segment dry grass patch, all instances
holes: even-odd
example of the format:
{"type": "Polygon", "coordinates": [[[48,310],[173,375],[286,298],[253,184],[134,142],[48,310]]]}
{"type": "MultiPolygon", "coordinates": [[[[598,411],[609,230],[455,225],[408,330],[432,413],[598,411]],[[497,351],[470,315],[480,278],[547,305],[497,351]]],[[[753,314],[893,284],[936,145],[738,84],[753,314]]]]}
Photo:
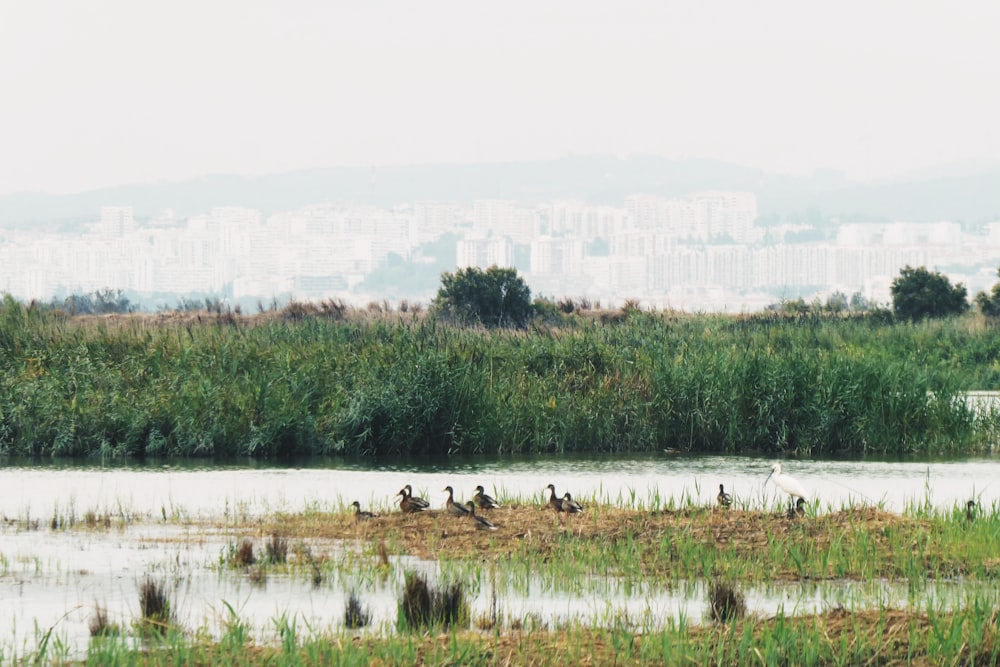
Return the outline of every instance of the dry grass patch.
{"type": "Polygon", "coordinates": [[[584,512],[569,516],[539,505],[508,505],[488,513],[497,531],[477,531],[474,522],[437,509],[410,515],[395,511],[365,522],[356,522],[351,511],[332,514],[282,514],[266,519],[262,528],[298,538],[320,540],[341,540],[380,548],[383,563],[389,552],[429,559],[527,558],[542,564],[552,559],[599,559],[619,546],[636,555],[632,562],[612,563],[611,574],[619,567],[650,576],[701,576],[691,571],[694,552],[703,561],[707,558],[746,563],[768,578],[789,579],[865,576],[904,576],[902,555],[913,545],[931,545],[915,561],[930,577],[982,570],[982,562],[970,560],[962,544],[944,537],[942,521],[898,515],[870,507],[859,507],[791,520],[782,513],[734,510],[719,512],[710,507],[695,507],[678,510],[645,511],[589,504],[584,512]],[[765,556],[781,549],[813,554],[814,561],[797,565],[790,558],[765,556]],[[876,569],[858,570],[860,555],[873,554],[876,569]],[[823,568],[814,560],[817,553],[840,553],[823,568]]]}

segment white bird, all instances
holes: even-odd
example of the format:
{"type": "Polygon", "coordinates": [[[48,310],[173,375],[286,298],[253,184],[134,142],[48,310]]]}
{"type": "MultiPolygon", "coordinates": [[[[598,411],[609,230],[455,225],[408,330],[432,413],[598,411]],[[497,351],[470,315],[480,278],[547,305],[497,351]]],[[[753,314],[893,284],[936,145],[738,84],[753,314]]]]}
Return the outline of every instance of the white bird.
{"type": "Polygon", "coordinates": [[[796,498],[800,498],[804,500],[808,500],[809,494],[798,480],[786,474],[782,473],[781,464],[776,461],[772,466],[768,479],[773,480],[774,485],[789,495],[791,502],[796,498]]]}

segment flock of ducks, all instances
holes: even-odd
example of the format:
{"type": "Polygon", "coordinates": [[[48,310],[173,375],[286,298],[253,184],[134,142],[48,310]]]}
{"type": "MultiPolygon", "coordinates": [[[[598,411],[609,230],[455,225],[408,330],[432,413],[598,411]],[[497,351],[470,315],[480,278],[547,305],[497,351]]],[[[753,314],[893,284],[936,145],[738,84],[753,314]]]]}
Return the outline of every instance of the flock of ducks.
{"type": "MultiPolygon", "coordinates": [[[[449,485],[441,491],[446,493],[445,510],[450,514],[458,518],[467,518],[474,522],[477,529],[484,530],[496,530],[496,525],[484,516],[476,513],[477,507],[481,510],[492,510],[502,507],[501,503],[486,493],[482,485],[476,486],[473,498],[465,503],[456,502],[454,498],[454,489],[449,485]]],[[[547,505],[559,513],[574,514],[582,512],[584,508],[580,503],[573,499],[571,493],[567,492],[561,497],[557,496],[554,484],[549,484],[546,488],[550,493],[547,505]]],[[[404,513],[416,513],[430,509],[430,504],[426,499],[413,495],[412,487],[408,483],[395,496],[400,497],[399,508],[404,513]]],[[[355,520],[362,521],[379,517],[379,515],[363,509],[357,500],[351,504],[355,511],[355,520]]]]}
{"type": "MultiPolygon", "coordinates": [[[[448,513],[459,518],[467,518],[474,521],[477,529],[495,530],[496,526],[484,516],[476,513],[477,506],[480,510],[491,510],[501,507],[501,503],[485,493],[484,487],[480,485],[475,487],[475,494],[472,499],[463,504],[454,500],[454,489],[450,485],[441,490],[448,494],[445,503],[445,508],[448,513]]],[[[804,516],[809,493],[799,481],[783,472],[780,463],[776,462],[771,466],[771,472],[765,482],[772,481],[776,487],[789,496],[790,505],[785,514],[787,518],[794,519],[804,516]]],[[[549,493],[547,505],[558,513],[575,514],[583,511],[584,507],[567,492],[558,497],[554,484],[548,484],[545,488],[549,493]]],[[[400,498],[399,507],[403,513],[414,513],[424,511],[430,508],[430,502],[413,494],[411,485],[407,484],[395,495],[400,498]]],[[[725,491],[724,484],[719,484],[719,491],[716,498],[718,506],[728,510],[732,504],[732,496],[725,491]]],[[[376,518],[380,515],[361,509],[359,501],[354,501],[352,505],[355,511],[355,519],[359,521],[376,518]]],[[[970,499],[966,506],[966,515],[968,520],[973,520],[976,512],[976,502],[970,499]]]]}

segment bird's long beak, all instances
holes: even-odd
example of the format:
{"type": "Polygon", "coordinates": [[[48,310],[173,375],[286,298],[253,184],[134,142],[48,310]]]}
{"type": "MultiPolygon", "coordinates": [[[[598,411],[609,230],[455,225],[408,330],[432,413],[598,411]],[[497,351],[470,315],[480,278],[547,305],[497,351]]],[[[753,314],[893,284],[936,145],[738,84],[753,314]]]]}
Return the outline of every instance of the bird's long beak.
{"type": "Polygon", "coordinates": [[[770,479],[774,472],[773,469],[769,474],[765,480],[765,484],[770,479]]]}

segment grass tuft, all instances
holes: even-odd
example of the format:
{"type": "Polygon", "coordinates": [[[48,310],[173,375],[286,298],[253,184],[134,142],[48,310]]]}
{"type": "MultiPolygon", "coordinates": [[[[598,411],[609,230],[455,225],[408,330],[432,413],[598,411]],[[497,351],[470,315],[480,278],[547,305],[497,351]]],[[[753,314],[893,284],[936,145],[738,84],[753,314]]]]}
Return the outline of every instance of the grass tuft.
{"type": "Polygon", "coordinates": [[[147,576],[139,587],[139,601],[141,617],[140,622],[142,629],[146,631],[161,634],[172,622],[171,604],[166,592],[164,583],[147,576]]]}
{"type": "Polygon", "coordinates": [[[248,538],[244,538],[239,545],[240,546],[231,549],[230,561],[233,565],[241,567],[247,567],[256,563],[256,558],[254,552],[254,546],[252,541],[248,538]]]}
{"type": "Polygon", "coordinates": [[[732,584],[716,580],[709,589],[709,600],[712,620],[723,623],[743,618],[746,613],[746,606],[744,597],[732,584]]]}
{"type": "Polygon", "coordinates": [[[345,627],[353,629],[360,628],[368,625],[371,617],[369,610],[364,608],[356,592],[352,591],[349,595],[345,606],[344,621],[345,627]]]}
{"type": "Polygon", "coordinates": [[[115,636],[120,635],[121,631],[118,625],[111,622],[108,616],[107,608],[95,602],[94,613],[88,621],[88,628],[91,637],[98,637],[115,636]]]}
{"type": "Polygon", "coordinates": [[[422,574],[407,571],[405,578],[405,587],[400,603],[403,619],[407,628],[414,629],[468,624],[469,614],[468,604],[465,598],[463,585],[459,583],[446,584],[440,588],[431,588],[422,574]]]}
{"type": "Polygon", "coordinates": [[[287,562],[287,558],[289,547],[289,543],[287,538],[277,533],[273,533],[266,544],[266,558],[268,563],[275,564],[283,564],[287,562]]]}

